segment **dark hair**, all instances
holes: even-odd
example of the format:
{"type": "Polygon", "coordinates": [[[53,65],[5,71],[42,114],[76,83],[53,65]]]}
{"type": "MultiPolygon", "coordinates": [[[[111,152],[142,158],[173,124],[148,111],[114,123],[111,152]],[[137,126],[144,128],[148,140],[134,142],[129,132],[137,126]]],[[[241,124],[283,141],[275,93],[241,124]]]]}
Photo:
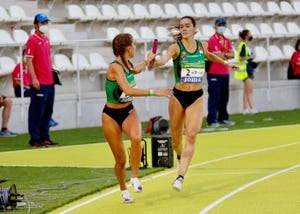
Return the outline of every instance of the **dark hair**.
{"type": "Polygon", "coordinates": [[[131,34],[125,33],[121,33],[114,37],[114,38],[112,42],[112,46],[113,52],[116,57],[119,56],[121,57],[122,61],[122,62],[126,67],[126,68],[130,70],[129,66],[128,68],[128,63],[125,61],[124,56],[125,52],[127,47],[132,45],[133,43],[133,38],[131,34]]]}
{"type": "Polygon", "coordinates": [[[180,17],[178,24],[174,24],[169,27],[169,35],[171,35],[175,41],[181,40],[182,38],[182,37],[179,31],[179,25],[180,21],[187,18],[188,19],[190,19],[193,25],[193,27],[196,27],[196,22],[194,18],[190,16],[185,16],[181,18],[180,17]]]}
{"type": "Polygon", "coordinates": [[[300,37],[296,42],[295,45],[295,50],[299,50],[300,41],[300,37]]]}
{"type": "Polygon", "coordinates": [[[180,22],[182,20],[188,18],[186,19],[190,19],[194,27],[196,27],[196,22],[194,18],[190,16],[186,16],[182,17],[179,21],[180,22]]]}
{"type": "Polygon", "coordinates": [[[239,32],[239,37],[244,40],[246,36],[247,36],[250,31],[247,29],[242,30],[244,31],[239,32]]]}

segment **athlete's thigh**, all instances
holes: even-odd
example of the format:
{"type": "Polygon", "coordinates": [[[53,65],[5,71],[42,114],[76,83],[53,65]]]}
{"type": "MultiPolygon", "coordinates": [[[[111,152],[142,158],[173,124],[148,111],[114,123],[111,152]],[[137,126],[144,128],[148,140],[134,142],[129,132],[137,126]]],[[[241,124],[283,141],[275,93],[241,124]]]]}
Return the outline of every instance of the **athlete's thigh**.
{"type": "Polygon", "coordinates": [[[180,103],[174,96],[172,96],[170,97],[169,106],[169,112],[170,122],[170,126],[172,133],[173,138],[176,133],[181,137],[182,136],[183,122],[185,118],[185,114],[181,104],[180,103]]]}
{"type": "Polygon", "coordinates": [[[203,120],[203,116],[204,112],[203,113],[204,108],[203,103],[203,96],[199,98],[196,101],[186,109],[186,115],[185,113],[186,119],[186,123],[185,121],[186,127],[186,132],[191,132],[191,134],[193,134],[197,133],[200,129],[202,125],[203,120]]]}
{"type": "Polygon", "coordinates": [[[114,157],[117,159],[121,158],[125,158],[124,156],[126,155],[123,143],[122,130],[120,126],[110,117],[107,114],[103,113],[102,116],[102,126],[103,132],[113,153],[114,157]]]}
{"type": "Polygon", "coordinates": [[[142,134],[141,131],[141,124],[138,113],[137,113],[136,109],[133,109],[132,111],[124,121],[122,125],[124,131],[128,136],[130,138],[140,136],[140,138],[142,134]]]}

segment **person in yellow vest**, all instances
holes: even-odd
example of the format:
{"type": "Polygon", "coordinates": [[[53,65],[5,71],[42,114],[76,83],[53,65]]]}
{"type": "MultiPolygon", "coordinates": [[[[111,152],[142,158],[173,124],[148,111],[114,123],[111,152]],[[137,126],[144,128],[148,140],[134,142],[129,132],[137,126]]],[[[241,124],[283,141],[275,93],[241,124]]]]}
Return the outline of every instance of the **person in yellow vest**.
{"type": "Polygon", "coordinates": [[[251,52],[248,46],[248,42],[252,41],[253,37],[251,33],[248,29],[244,29],[243,31],[239,32],[239,36],[241,40],[238,46],[237,58],[238,66],[239,64],[239,69],[234,72],[234,78],[238,80],[242,80],[244,83],[243,104],[243,114],[255,114],[259,112],[254,108],[253,104],[253,100],[252,96],[253,92],[253,84],[252,84],[254,77],[254,70],[256,66],[253,66],[256,64],[251,61],[255,58],[255,54],[251,52]]]}

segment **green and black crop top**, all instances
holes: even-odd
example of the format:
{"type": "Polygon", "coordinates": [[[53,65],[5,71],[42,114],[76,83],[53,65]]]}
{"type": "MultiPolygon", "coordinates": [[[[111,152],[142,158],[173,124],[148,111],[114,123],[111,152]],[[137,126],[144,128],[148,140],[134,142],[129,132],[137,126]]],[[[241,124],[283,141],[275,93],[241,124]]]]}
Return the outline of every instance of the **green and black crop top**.
{"type": "MultiPolygon", "coordinates": [[[[117,81],[113,81],[109,80],[106,78],[105,86],[106,90],[107,102],[118,104],[116,103],[124,103],[133,101],[133,97],[131,96],[126,95],[122,90],[120,86],[118,85],[117,81]]],[[[130,69],[128,73],[126,70],[120,62],[116,60],[115,60],[111,63],[116,63],[120,65],[123,69],[123,71],[129,84],[131,87],[135,87],[136,86],[136,82],[134,76],[132,69],[131,71],[130,69]]]]}
{"type": "Polygon", "coordinates": [[[173,59],[174,69],[174,74],[176,83],[182,82],[191,83],[202,83],[205,70],[205,56],[203,47],[201,42],[197,40],[196,39],[197,47],[196,52],[192,53],[188,52],[185,48],[181,41],[179,39],[178,44],[180,48],[180,54],[174,61],[173,59]]]}

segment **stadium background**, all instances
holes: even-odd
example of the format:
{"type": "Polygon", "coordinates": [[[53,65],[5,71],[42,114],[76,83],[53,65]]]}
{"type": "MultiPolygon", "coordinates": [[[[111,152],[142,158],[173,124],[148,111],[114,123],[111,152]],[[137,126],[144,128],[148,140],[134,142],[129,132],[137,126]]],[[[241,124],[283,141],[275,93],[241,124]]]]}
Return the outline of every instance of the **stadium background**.
{"type": "MultiPolygon", "coordinates": [[[[58,0],[0,0],[0,90],[2,95],[13,96],[13,92],[10,73],[20,58],[20,54],[28,37],[32,32],[34,14],[41,12],[47,14],[51,20],[49,36],[52,44],[53,66],[61,71],[63,86],[56,86],[57,91],[54,112],[54,117],[60,124],[54,129],[101,126],[100,115],[105,101],[104,82],[106,69],[113,56],[111,49],[111,39],[119,32],[131,32],[137,41],[137,56],[133,62],[138,62],[144,59],[146,51],[150,49],[153,38],[159,38],[159,52],[163,52],[173,40],[168,35],[167,28],[179,18],[185,15],[190,15],[196,18],[198,31],[196,37],[206,41],[214,32],[213,27],[215,18],[223,16],[228,20],[228,28],[226,34],[231,40],[235,48],[238,41],[238,32],[242,29],[246,28],[252,31],[254,39],[250,46],[257,56],[256,61],[260,63],[255,73],[254,88],[254,101],[259,111],[270,111],[294,109],[300,107],[300,96],[298,95],[300,84],[298,80],[287,80],[286,75],[288,62],[294,49],[294,45],[300,34],[300,0],[278,1],[224,1],[178,1],[146,1],[136,0],[132,1],[58,0]]],[[[166,66],[146,71],[136,77],[139,87],[153,89],[173,85],[172,65],[170,61],[166,66]]],[[[142,121],[146,121],[151,117],[158,115],[168,118],[167,105],[167,98],[147,97],[135,99],[135,105],[140,115],[142,121]]],[[[22,133],[27,132],[27,114],[29,98],[13,98],[13,107],[9,127],[13,127],[15,131],[22,133]]],[[[230,100],[228,108],[230,113],[240,113],[242,108],[242,99],[243,83],[231,78],[230,89],[230,100]]],[[[206,93],[207,87],[206,81],[203,87],[206,93]]],[[[204,105],[206,110],[207,92],[204,105]]]]}

